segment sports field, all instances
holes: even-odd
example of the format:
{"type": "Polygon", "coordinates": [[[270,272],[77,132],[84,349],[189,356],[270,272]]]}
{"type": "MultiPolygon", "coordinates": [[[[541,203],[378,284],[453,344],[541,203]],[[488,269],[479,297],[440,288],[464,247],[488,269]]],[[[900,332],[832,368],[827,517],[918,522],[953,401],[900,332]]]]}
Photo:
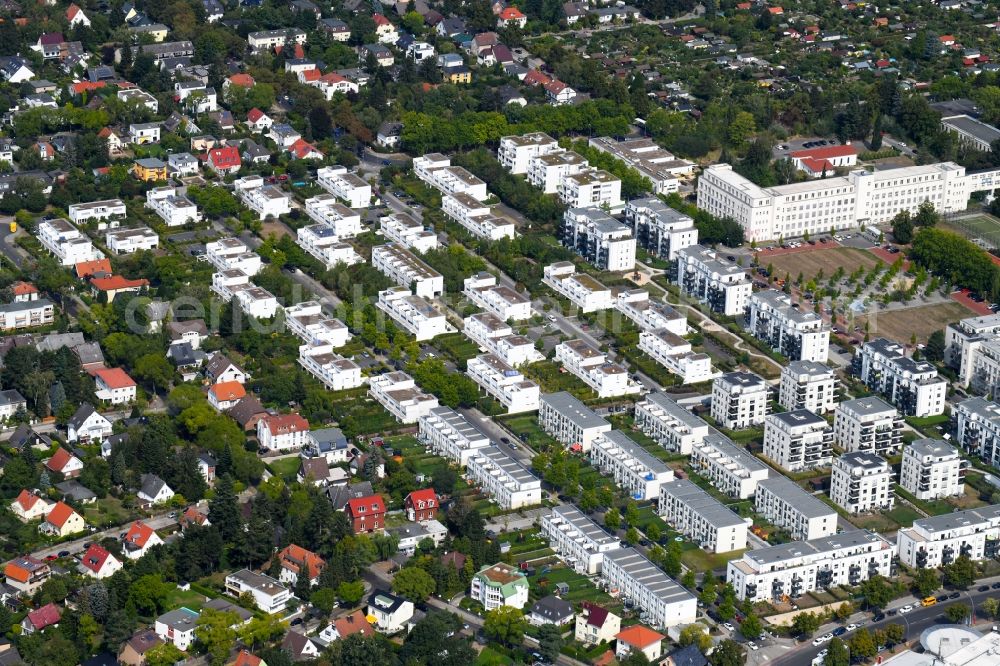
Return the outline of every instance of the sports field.
{"type": "MultiPolygon", "coordinates": [[[[869,333],[871,338],[884,337],[902,343],[910,343],[911,336],[915,334],[918,342],[924,343],[932,332],[942,329],[948,324],[975,314],[958,302],[949,302],[887,312],[881,312],[871,317],[871,325],[869,333]]],[[[859,317],[855,322],[863,328],[868,317],[859,317]]]]}
{"type": "Polygon", "coordinates": [[[761,257],[760,261],[764,266],[773,265],[775,277],[782,277],[787,273],[793,278],[802,273],[807,279],[817,275],[821,269],[826,277],[831,275],[841,266],[846,274],[850,274],[860,266],[869,269],[880,260],[866,250],[844,247],[826,249],[803,249],[799,251],[785,253],[767,257],[761,257]]]}
{"type": "Polygon", "coordinates": [[[984,214],[966,218],[945,220],[942,225],[961,234],[972,240],[981,240],[987,248],[995,248],[1000,247],[1000,219],[984,214]]]}

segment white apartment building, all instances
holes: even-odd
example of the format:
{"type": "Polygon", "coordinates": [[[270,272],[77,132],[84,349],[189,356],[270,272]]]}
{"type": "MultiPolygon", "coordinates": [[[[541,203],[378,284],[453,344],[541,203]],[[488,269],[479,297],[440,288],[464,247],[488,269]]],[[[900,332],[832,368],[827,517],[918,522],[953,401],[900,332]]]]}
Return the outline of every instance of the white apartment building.
{"type": "Polygon", "coordinates": [[[944,440],[934,439],[917,439],[904,448],[899,482],[902,488],[920,500],[928,501],[961,495],[965,492],[962,478],[963,460],[954,446],[944,440]]]}
{"type": "Polygon", "coordinates": [[[302,30],[295,28],[281,28],[281,29],[252,32],[247,35],[247,40],[251,50],[258,52],[271,49],[288,44],[305,44],[307,39],[307,34],[302,30]]]}
{"type": "Polygon", "coordinates": [[[959,381],[965,387],[971,387],[974,391],[985,394],[996,394],[1000,385],[1000,313],[985,316],[969,318],[948,325],[945,329],[945,362],[957,372],[959,381]]]}
{"type": "Polygon", "coordinates": [[[92,242],[67,220],[60,218],[44,220],[37,225],[37,237],[41,244],[59,260],[62,266],[73,266],[78,263],[95,260],[103,258],[103,254],[93,246],[92,242]]]}
{"type": "Polygon", "coordinates": [[[713,164],[702,172],[697,189],[698,207],[718,217],[730,217],[743,226],[747,241],[759,241],[823,233],[855,227],[862,223],[872,226],[888,222],[901,210],[916,212],[921,203],[928,201],[941,213],[965,211],[970,195],[974,192],[993,189],[1000,175],[999,170],[971,173],[953,162],[874,171],[856,170],[845,176],[819,179],[762,189],[737,173],[727,164],[713,164]]]}
{"type": "Polygon", "coordinates": [[[236,194],[244,205],[257,213],[261,221],[269,218],[275,218],[290,212],[291,196],[273,185],[265,184],[263,178],[259,176],[247,176],[236,180],[233,184],[236,194]]]}
{"type": "Polygon", "coordinates": [[[763,455],[786,471],[795,472],[829,466],[832,458],[833,429],[825,419],[806,409],[770,414],[765,420],[763,447],[763,455]]]}
{"type": "Polygon", "coordinates": [[[878,397],[868,397],[840,402],[835,409],[834,426],[835,440],[844,451],[867,451],[887,456],[898,452],[902,444],[902,419],[896,409],[878,397]]]}
{"type": "Polygon", "coordinates": [[[728,563],[726,581],[732,585],[738,599],[756,602],[781,601],[786,595],[793,599],[815,590],[827,590],[840,586],[856,586],[875,575],[891,579],[895,574],[893,545],[881,536],[866,530],[851,530],[840,534],[803,541],[796,541],[746,552],[742,557],[728,563]]]}
{"type": "Polygon", "coordinates": [[[469,459],[479,450],[492,445],[489,438],[467,420],[464,416],[445,406],[440,406],[428,410],[419,417],[419,432],[418,437],[423,444],[431,449],[433,453],[443,456],[455,462],[462,467],[466,467],[469,459]]]}
{"type": "Polygon", "coordinates": [[[611,155],[633,168],[652,183],[654,194],[667,194],[679,190],[679,178],[693,174],[696,163],[678,158],[648,138],[638,138],[619,141],[609,137],[589,139],[589,146],[611,155]]]}
{"type": "Polygon", "coordinates": [[[284,585],[274,578],[245,569],[227,575],[225,582],[226,592],[234,598],[238,598],[245,593],[249,593],[253,596],[256,607],[266,613],[276,613],[284,609],[293,595],[284,585]]]}
{"type": "Polygon", "coordinates": [[[592,440],[589,455],[591,462],[601,473],[612,477],[619,488],[628,492],[631,498],[641,501],[658,498],[661,484],[674,480],[674,473],[665,463],[651,454],[621,431],[611,430],[599,435],[592,440]]]}
{"type": "Polygon", "coordinates": [[[433,269],[411,252],[398,244],[390,243],[373,247],[371,254],[371,265],[399,285],[413,290],[416,295],[429,299],[444,294],[444,280],[442,275],[433,269]]]}
{"type": "Polygon", "coordinates": [[[715,488],[727,496],[744,500],[755,494],[759,483],[769,478],[770,468],[744,449],[739,447],[726,437],[717,432],[712,432],[692,445],[690,465],[701,475],[707,478],[715,488]]]}
{"type": "Polygon", "coordinates": [[[548,194],[557,194],[565,177],[577,174],[589,169],[589,164],[585,158],[573,151],[564,151],[560,150],[537,155],[529,160],[528,169],[526,177],[529,183],[548,194]]]}
{"type": "Polygon", "coordinates": [[[621,180],[617,177],[606,171],[599,169],[590,169],[576,173],[571,173],[564,176],[559,183],[558,194],[561,201],[571,208],[606,207],[612,210],[621,209],[624,203],[621,197],[621,180]]]}
{"type": "Polygon", "coordinates": [[[654,331],[660,329],[665,329],[678,336],[685,336],[688,332],[687,317],[663,301],[651,301],[648,291],[640,289],[620,290],[615,300],[615,307],[645,331],[654,331]]]}
{"type": "Polygon", "coordinates": [[[652,255],[672,262],[676,260],[677,251],[697,244],[698,234],[692,218],[672,208],[656,197],[630,200],[625,207],[625,223],[631,228],[639,246],[645,249],[652,255]]]}
{"type": "Polygon", "coordinates": [[[213,274],[212,290],[225,302],[235,299],[243,312],[259,319],[270,319],[276,315],[278,307],[277,299],[268,291],[251,283],[248,276],[237,268],[213,274]]]}
{"type": "Polygon", "coordinates": [[[746,317],[746,328],[754,336],[767,344],[775,351],[783,355],[792,361],[809,361],[825,363],[828,355],[830,328],[820,315],[792,304],[791,298],[782,292],[772,289],[752,292],[746,317]]]}
{"type": "Polygon", "coordinates": [[[494,314],[503,321],[523,321],[531,318],[532,314],[531,299],[504,285],[498,285],[496,277],[488,273],[480,272],[464,280],[463,294],[467,297],[476,305],[494,314]]]}
{"type": "Polygon", "coordinates": [[[491,353],[502,359],[506,363],[514,367],[518,367],[523,364],[543,360],[544,356],[535,347],[533,342],[525,336],[513,335],[513,329],[491,312],[484,312],[469,316],[464,320],[463,333],[471,340],[477,343],[483,351],[491,353]]]}
{"type": "Polygon", "coordinates": [[[1000,138],[1000,130],[993,126],[965,114],[950,116],[941,118],[941,128],[956,135],[960,144],[984,152],[990,152],[995,141],[1000,138]]]}
{"type": "Polygon", "coordinates": [[[511,366],[492,354],[483,354],[468,360],[466,374],[471,378],[487,393],[493,397],[506,408],[508,414],[539,410],[540,388],[535,382],[529,380],[511,366]]]}
{"type": "Polygon", "coordinates": [[[599,269],[610,271],[629,271],[635,268],[636,241],[630,229],[613,218],[599,208],[574,206],[565,212],[561,230],[561,241],[563,245],[575,251],[599,269]]]}
{"type": "Polygon", "coordinates": [[[917,361],[904,355],[905,349],[900,345],[882,337],[866,343],[857,349],[852,365],[852,371],[872,390],[884,396],[906,416],[924,417],[943,414],[948,381],[938,375],[936,368],[928,361],[917,361]]]}
{"type": "Polygon", "coordinates": [[[782,368],[779,387],[779,404],[787,410],[792,411],[804,409],[820,415],[833,410],[836,406],[837,390],[837,382],[833,369],[823,364],[810,361],[792,361],[782,368]]]}
{"type": "Polygon", "coordinates": [[[398,420],[403,423],[417,423],[421,417],[439,406],[437,398],[433,396],[422,392],[416,385],[412,377],[401,371],[396,371],[370,377],[368,382],[370,395],[381,404],[398,420]]]}
{"type": "Polygon", "coordinates": [[[349,172],[344,166],[330,166],[321,168],[317,172],[317,184],[332,195],[344,201],[352,209],[366,208],[370,205],[372,196],[372,189],[369,183],[357,175],[349,172]]]}
{"type": "Polygon", "coordinates": [[[299,364],[307,371],[319,380],[328,390],[339,391],[359,387],[365,383],[360,366],[352,360],[335,353],[331,344],[323,344],[313,345],[308,344],[299,346],[299,364]]]}
{"type": "Polygon", "coordinates": [[[394,213],[380,218],[380,228],[385,238],[399,244],[408,249],[418,252],[426,252],[439,246],[438,237],[434,232],[424,228],[422,223],[405,213],[394,213]]]}
{"type": "Polygon", "coordinates": [[[611,290],[589,275],[582,273],[577,273],[574,265],[570,262],[557,262],[544,268],[543,277],[543,283],[568,299],[585,313],[608,309],[614,306],[611,290]]]}
{"type": "Polygon", "coordinates": [[[661,485],[657,509],[659,515],[670,525],[694,542],[703,550],[715,553],[723,553],[747,549],[747,522],[691,481],[686,479],[678,479],[661,485]]]}
{"type": "Polygon", "coordinates": [[[542,500],[541,481],[523,465],[495,446],[488,446],[477,450],[467,461],[466,476],[469,481],[481,487],[482,491],[489,496],[492,501],[504,510],[512,510],[540,504],[542,500]]]}
{"type": "Polygon", "coordinates": [[[830,496],[833,501],[851,514],[888,511],[892,509],[895,499],[892,487],[894,476],[891,468],[887,461],[876,454],[863,451],[845,452],[833,461],[830,496]]]}
{"type": "Polygon", "coordinates": [[[567,392],[562,392],[542,394],[540,401],[538,419],[540,425],[545,432],[567,447],[577,449],[583,452],[589,451],[595,438],[602,434],[611,431],[612,427],[610,423],[587,407],[579,399],[567,392]]]}
{"type": "Polygon", "coordinates": [[[713,382],[711,406],[711,415],[719,426],[731,430],[748,428],[763,424],[769,408],[769,388],[767,383],[761,376],[747,372],[730,372],[716,378],[713,382]]]}
{"type": "Polygon", "coordinates": [[[541,518],[541,532],[549,541],[549,547],[568,565],[580,574],[593,575],[600,573],[605,552],[621,549],[621,541],[607,532],[575,506],[570,504],[555,506],[552,511],[541,518]]]}
{"type": "Polygon", "coordinates": [[[206,243],[205,248],[205,256],[210,263],[221,271],[238,270],[249,276],[256,275],[262,267],[262,259],[240,240],[233,236],[206,243]]]}
{"type": "Polygon", "coordinates": [[[106,200],[72,204],[68,208],[68,217],[75,224],[85,224],[91,220],[106,220],[110,218],[124,218],[126,214],[126,208],[124,202],[119,199],[106,200]]]}
{"type": "Polygon", "coordinates": [[[333,228],[325,224],[316,224],[297,229],[296,243],[309,254],[321,262],[328,270],[339,264],[351,265],[364,263],[364,259],[354,248],[350,243],[340,240],[333,228]]]}
{"type": "Polygon", "coordinates": [[[624,367],[607,360],[607,356],[580,339],[575,339],[558,344],[555,349],[555,357],[565,369],[579,378],[596,392],[600,398],[637,394],[642,391],[642,386],[632,380],[624,367]]]}
{"type": "Polygon", "coordinates": [[[709,427],[707,423],[677,403],[667,394],[660,392],[655,392],[646,395],[643,399],[635,404],[634,422],[645,434],[667,450],[685,455],[690,455],[695,444],[700,443],[709,433],[709,427]]]}
{"type": "Polygon", "coordinates": [[[334,349],[344,346],[352,338],[346,325],[337,319],[324,316],[322,305],[316,301],[304,301],[292,306],[284,307],[285,323],[289,331],[306,343],[330,344],[334,349]]]}
{"type": "Polygon", "coordinates": [[[1000,504],[917,519],[910,528],[900,529],[897,535],[897,553],[900,562],[910,567],[935,569],[953,562],[959,557],[964,556],[974,561],[994,559],[1000,554],[1000,504]]]}
{"type": "Polygon", "coordinates": [[[526,575],[511,565],[502,562],[492,565],[487,565],[478,571],[472,578],[469,597],[481,603],[486,611],[490,611],[505,606],[521,609],[529,602],[529,583],[526,575]]]}
{"type": "Polygon", "coordinates": [[[487,200],[488,196],[486,183],[463,168],[451,166],[450,159],[439,153],[432,153],[413,159],[413,171],[419,179],[438,190],[444,195],[453,194],[460,192],[466,193],[480,201],[487,200]]]}
{"type": "Polygon", "coordinates": [[[179,195],[174,187],[165,186],[147,190],[145,207],[152,210],[163,219],[165,224],[169,227],[182,226],[189,223],[198,223],[202,218],[196,205],[184,195],[179,195]]]}
{"type": "Polygon", "coordinates": [[[446,317],[442,312],[424,298],[414,295],[406,287],[393,287],[378,293],[379,297],[376,305],[379,309],[385,312],[399,325],[414,335],[417,341],[429,340],[448,331],[446,317]]]}
{"type": "Polygon", "coordinates": [[[629,547],[610,551],[604,554],[601,575],[607,589],[617,589],[619,598],[633,603],[642,610],[641,620],[655,628],[662,628],[693,623],[697,615],[697,598],[690,593],[634,548],[629,547]]]}
{"type": "Polygon", "coordinates": [[[490,207],[465,192],[458,193],[442,196],[442,212],[450,218],[456,221],[475,237],[491,240],[497,240],[515,237],[515,225],[512,220],[495,215],[490,207]]]}
{"type": "Polygon", "coordinates": [[[792,539],[798,541],[805,541],[836,534],[838,518],[836,511],[783,475],[775,475],[758,483],[754,499],[754,509],[769,522],[788,531],[792,539]]]}
{"type": "Polygon", "coordinates": [[[1000,461],[1000,404],[978,397],[973,397],[958,403],[953,410],[957,422],[956,443],[966,451],[977,456],[987,464],[997,466],[1000,461]]]}
{"type": "Polygon", "coordinates": [[[504,168],[513,174],[527,174],[530,161],[533,157],[561,150],[556,140],[541,131],[518,136],[514,135],[501,138],[498,150],[498,160],[504,168]]]}
{"type": "Polygon", "coordinates": [[[669,371],[679,376],[684,384],[698,383],[710,381],[719,376],[718,372],[713,371],[710,356],[700,353],[694,353],[691,343],[665,328],[641,332],[638,348],[669,371]]]}
{"type": "Polygon", "coordinates": [[[716,251],[700,245],[693,245],[677,251],[674,281],[680,286],[682,293],[708,305],[713,312],[733,317],[742,317],[748,307],[752,289],[752,283],[746,270],[727,260],[719,258],[716,251]]]}
{"type": "Polygon", "coordinates": [[[339,202],[333,194],[322,194],[306,199],[305,206],[307,215],[316,222],[330,227],[338,238],[352,238],[363,231],[361,217],[359,213],[339,202]]]}
{"type": "Polygon", "coordinates": [[[117,255],[128,254],[138,251],[157,249],[159,242],[159,237],[154,231],[147,227],[137,227],[129,229],[120,229],[108,231],[105,238],[108,250],[117,255]]]}
{"type": "Polygon", "coordinates": [[[7,331],[46,325],[53,323],[54,319],[54,304],[47,299],[38,299],[33,301],[17,301],[7,304],[0,305],[0,330],[7,331]]]}

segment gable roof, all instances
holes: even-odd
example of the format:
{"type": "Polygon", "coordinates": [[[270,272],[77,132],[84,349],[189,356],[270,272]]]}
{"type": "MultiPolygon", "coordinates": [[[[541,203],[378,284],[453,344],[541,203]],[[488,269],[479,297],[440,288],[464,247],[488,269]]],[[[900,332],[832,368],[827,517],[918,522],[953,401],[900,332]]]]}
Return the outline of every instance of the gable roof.
{"type": "Polygon", "coordinates": [[[266,411],[259,399],[252,395],[248,395],[231,408],[227,413],[242,427],[246,427],[249,422],[255,417],[266,414],[266,411]]]}
{"type": "Polygon", "coordinates": [[[352,515],[375,513],[385,513],[385,506],[383,498],[379,495],[375,494],[357,498],[349,499],[347,503],[347,510],[352,515]],[[376,506],[371,512],[366,508],[371,506],[376,506]]]}
{"type": "Polygon", "coordinates": [[[273,435],[287,434],[309,430],[309,422],[299,414],[280,414],[266,416],[262,420],[266,429],[273,435]]]}
{"type": "Polygon", "coordinates": [[[227,146],[213,148],[208,151],[208,161],[217,168],[229,168],[241,166],[241,160],[239,151],[236,146],[231,145],[227,146]]]}
{"type": "Polygon", "coordinates": [[[74,455],[64,448],[59,447],[50,459],[48,459],[45,464],[48,469],[55,472],[61,472],[71,461],[75,459],[74,455]]]}
{"type": "Polygon", "coordinates": [[[21,507],[23,511],[29,511],[42,499],[33,492],[23,488],[15,500],[21,507]]]}
{"type": "Polygon", "coordinates": [[[148,473],[142,475],[140,492],[145,496],[155,498],[163,488],[169,489],[165,481],[155,474],[148,473]]]}
{"type": "Polygon", "coordinates": [[[117,389],[135,387],[137,383],[121,368],[99,368],[93,374],[112,390],[117,389]]]}
{"type": "Polygon", "coordinates": [[[230,662],[229,666],[260,666],[262,659],[245,649],[241,649],[234,661],[230,662]]]}
{"type": "Polygon", "coordinates": [[[150,538],[156,532],[149,526],[141,521],[137,520],[132,525],[126,534],[125,539],[126,544],[130,544],[140,548],[144,548],[150,538]]]}
{"type": "Polygon", "coordinates": [[[335,628],[341,639],[353,634],[359,633],[365,636],[369,636],[375,633],[372,627],[361,610],[357,610],[349,615],[335,619],[333,623],[335,628]]]}
{"type": "Polygon", "coordinates": [[[251,75],[244,73],[237,73],[230,76],[228,80],[232,84],[244,87],[253,87],[255,84],[255,80],[251,75]]]}
{"type": "Polygon", "coordinates": [[[587,611],[587,624],[598,628],[602,628],[609,614],[608,610],[602,607],[587,601],[582,602],[582,609],[587,611]]]}
{"type": "Polygon", "coordinates": [[[95,260],[82,262],[75,264],[75,270],[78,278],[82,279],[100,274],[112,274],[112,267],[109,259],[103,258],[95,260]]]}
{"type": "Polygon", "coordinates": [[[651,629],[641,625],[634,625],[621,631],[616,635],[616,639],[638,648],[643,649],[650,645],[661,641],[666,637],[651,629]]]}
{"type": "Polygon", "coordinates": [[[112,275],[104,277],[91,277],[90,282],[94,288],[102,292],[115,291],[127,289],[134,289],[149,286],[149,281],[146,279],[129,279],[119,275],[112,275]]]}
{"type": "Polygon", "coordinates": [[[241,383],[234,381],[221,382],[212,386],[208,392],[213,395],[218,402],[227,402],[241,399],[246,396],[246,391],[241,383]]]}
{"type": "Polygon", "coordinates": [[[295,544],[291,544],[278,553],[278,559],[282,567],[296,574],[300,573],[305,566],[309,580],[317,578],[325,565],[325,561],[318,555],[302,547],[295,544]]]}
{"type": "Polygon", "coordinates": [[[81,566],[95,573],[99,573],[102,568],[109,557],[113,557],[108,550],[97,544],[91,544],[89,548],[86,550],[81,559],[81,566]]]}
{"type": "Polygon", "coordinates": [[[60,617],[59,609],[55,604],[50,602],[44,606],[28,613],[28,619],[32,625],[36,630],[40,630],[52,625],[58,624],[60,617]]]}
{"type": "Polygon", "coordinates": [[[413,491],[407,496],[405,501],[415,506],[420,502],[423,501],[428,508],[439,506],[437,495],[433,488],[427,488],[413,491]]]}
{"type": "Polygon", "coordinates": [[[59,500],[46,517],[46,522],[60,529],[61,529],[72,516],[77,515],[75,511],[67,504],[59,500]]]}
{"type": "Polygon", "coordinates": [[[267,116],[264,112],[259,109],[255,107],[248,112],[247,116],[248,122],[254,123],[267,116]]]}

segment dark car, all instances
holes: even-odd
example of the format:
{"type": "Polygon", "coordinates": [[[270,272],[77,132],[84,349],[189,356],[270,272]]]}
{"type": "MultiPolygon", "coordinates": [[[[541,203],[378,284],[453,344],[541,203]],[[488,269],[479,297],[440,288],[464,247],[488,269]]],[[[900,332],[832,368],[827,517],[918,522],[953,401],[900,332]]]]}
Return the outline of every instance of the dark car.
{"type": "Polygon", "coordinates": [[[991,588],[987,585],[984,585],[977,588],[977,591],[981,592],[985,592],[989,590],[991,588]]]}
{"type": "Polygon", "coordinates": [[[832,632],[834,636],[841,636],[847,633],[847,629],[844,627],[839,627],[832,632]]]}
{"type": "Polygon", "coordinates": [[[991,585],[991,589],[998,590],[996,589],[1000,589],[1000,582],[999,582],[991,585]]]}
{"type": "Polygon", "coordinates": [[[890,609],[887,613],[888,616],[893,616],[897,615],[898,611],[897,609],[890,609]]]}
{"type": "Polygon", "coordinates": [[[943,594],[938,596],[937,595],[936,599],[938,602],[942,602],[947,600],[948,599],[948,595],[943,594]]]}
{"type": "Polygon", "coordinates": [[[878,612],[873,618],[873,622],[879,622],[885,619],[886,618],[886,614],[882,612],[878,612]]]}
{"type": "Polygon", "coordinates": [[[501,437],[500,440],[502,442],[506,444],[509,444],[510,442],[509,438],[505,437],[501,437]]]}
{"type": "Polygon", "coordinates": [[[69,550],[63,550],[58,553],[58,557],[62,558],[63,557],[67,557],[71,554],[69,550]]]}
{"type": "Polygon", "coordinates": [[[290,626],[297,626],[302,624],[304,620],[300,617],[291,621],[290,626]]]}
{"type": "Polygon", "coordinates": [[[949,595],[948,594],[948,599],[957,599],[961,596],[960,592],[954,592],[949,595]]]}

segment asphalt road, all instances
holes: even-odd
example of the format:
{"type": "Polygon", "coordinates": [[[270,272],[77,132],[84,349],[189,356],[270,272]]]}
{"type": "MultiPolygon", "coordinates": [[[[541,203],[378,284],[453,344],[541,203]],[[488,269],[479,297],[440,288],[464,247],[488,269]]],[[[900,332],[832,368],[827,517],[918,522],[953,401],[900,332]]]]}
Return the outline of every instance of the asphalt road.
{"type": "MultiPolygon", "coordinates": [[[[55,555],[64,551],[69,551],[71,555],[82,552],[86,543],[99,541],[104,538],[117,539],[122,532],[128,530],[130,523],[97,532],[88,533],[73,541],[60,543],[60,544],[33,552],[31,555],[41,560],[50,555],[55,555]]],[[[177,524],[176,518],[169,517],[169,511],[155,517],[143,521],[156,531],[177,524]]]]}

